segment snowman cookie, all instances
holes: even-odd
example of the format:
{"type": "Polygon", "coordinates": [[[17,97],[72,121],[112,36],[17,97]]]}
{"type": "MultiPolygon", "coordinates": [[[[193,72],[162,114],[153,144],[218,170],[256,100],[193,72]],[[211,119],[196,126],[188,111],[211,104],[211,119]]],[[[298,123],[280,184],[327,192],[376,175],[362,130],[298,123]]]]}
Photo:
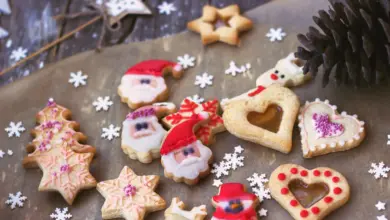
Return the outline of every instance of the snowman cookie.
{"type": "Polygon", "coordinates": [[[363,140],[365,136],[364,122],[359,120],[356,115],[348,115],[345,111],[340,114],[336,111],[337,107],[334,105],[329,104],[328,99],[323,102],[317,99],[313,102],[307,102],[301,109],[299,116],[299,126],[301,130],[301,136],[303,156],[306,158],[310,158],[315,156],[327,154],[333,152],[344,151],[358,146],[363,140]]]}
{"type": "Polygon", "coordinates": [[[281,206],[287,210],[294,219],[299,220],[320,220],[336,209],[342,206],[349,200],[350,192],[350,188],[348,182],[344,176],[335,170],[325,167],[316,168],[312,170],[308,170],[298,165],[292,164],[286,164],[278,167],[271,175],[269,181],[269,188],[272,196],[281,206]]]}
{"type": "Polygon", "coordinates": [[[212,203],[216,209],[211,220],[238,220],[236,219],[245,220],[257,220],[257,214],[255,209],[259,202],[255,194],[250,193],[246,192],[244,185],[240,183],[225,183],[220,186],[218,195],[212,197],[212,203]]]}
{"type": "Polygon", "coordinates": [[[189,185],[194,185],[202,178],[206,176],[210,173],[210,165],[212,162],[212,151],[199,140],[197,140],[195,133],[201,125],[207,123],[210,117],[207,112],[201,112],[198,114],[192,115],[191,118],[176,125],[169,130],[162,144],[160,152],[161,154],[161,162],[164,168],[164,173],[166,177],[172,179],[176,182],[183,182],[189,185]]]}
{"type": "Polygon", "coordinates": [[[138,109],[127,115],[125,121],[123,122],[122,135],[122,142],[121,146],[123,150],[131,159],[138,160],[143,163],[150,163],[153,159],[160,158],[160,147],[163,139],[167,133],[159,122],[159,119],[176,111],[175,105],[172,103],[156,103],[150,106],[145,106],[138,109]]]}
{"type": "Polygon", "coordinates": [[[164,60],[148,60],[139,63],[129,68],[121,80],[121,83],[118,88],[118,93],[121,98],[121,101],[128,104],[131,109],[136,109],[143,106],[149,105],[155,102],[162,102],[167,100],[169,95],[169,91],[164,79],[164,76],[171,72],[173,77],[177,79],[181,78],[183,71],[182,66],[176,63],[164,60]]]}
{"type": "Polygon", "coordinates": [[[193,208],[189,211],[184,210],[185,208],[185,204],[178,198],[176,197],[172,199],[172,202],[170,206],[164,213],[165,217],[165,220],[203,220],[207,215],[207,210],[205,205],[198,206],[193,208]]]}

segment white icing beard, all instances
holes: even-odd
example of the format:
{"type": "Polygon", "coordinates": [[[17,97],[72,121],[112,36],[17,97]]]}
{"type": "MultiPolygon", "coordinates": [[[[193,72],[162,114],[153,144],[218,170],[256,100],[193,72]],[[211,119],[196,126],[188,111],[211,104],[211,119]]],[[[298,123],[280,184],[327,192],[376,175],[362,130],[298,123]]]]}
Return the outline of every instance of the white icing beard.
{"type": "Polygon", "coordinates": [[[118,88],[122,96],[128,98],[130,102],[134,103],[151,102],[156,99],[159,95],[167,89],[164,78],[162,77],[158,77],[147,75],[124,75],[122,78],[121,83],[118,88]],[[141,79],[145,79],[156,80],[157,84],[157,87],[153,87],[145,84],[141,85],[132,85],[134,81],[141,79]]]}
{"type": "MultiPolygon", "coordinates": [[[[168,172],[173,174],[177,178],[183,177],[187,179],[196,179],[201,172],[205,172],[209,167],[208,162],[212,155],[212,153],[210,149],[202,144],[198,139],[195,145],[199,148],[200,158],[194,157],[189,157],[184,160],[179,164],[176,161],[174,157],[174,151],[166,155],[162,155],[162,160],[164,167],[168,172]]],[[[187,146],[183,146],[183,148],[185,147],[187,146]]]]}
{"type": "Polygon", "coordinates": [[[130,146],[130,147],[139,152],[148,152],[148,151],[161,148],[161,143],[167,132],[164,129],[158,121],[157,117],[153,116],[150,116],[146,118],[144,117],[138,118],[134,120],[127,119],[123,122],[122,135],[122,145],[130,146]],[[138,123],[142,122],[151,122],[154,127],[155,131],[151,134],[143,137],[137,138],[133,138],[130,134],[130,128],[134,127],[138,123]]]}

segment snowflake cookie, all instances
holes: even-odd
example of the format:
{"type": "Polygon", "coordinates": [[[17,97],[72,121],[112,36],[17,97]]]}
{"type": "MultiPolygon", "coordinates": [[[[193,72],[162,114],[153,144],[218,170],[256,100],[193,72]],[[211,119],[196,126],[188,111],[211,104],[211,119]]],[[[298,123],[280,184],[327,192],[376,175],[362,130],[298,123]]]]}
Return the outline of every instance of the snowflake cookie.
{"type": "Polygon", "coordinates": [[[209,75],[208,73],[204,73],[201,75],[197,75],[196,78],[194,85],[196,85],[200,87],[201,88],[205,88],[206,86],[210,86],[214,83],[212,82],[214,77],[213,75],[209,75]]]}
{"type": "Polygon", "coordinates": [[[117,126],[115,126],[112,124],[110,124],[109,127],[105,128],[102,128],[102,133],[101,137],[108,140],[113,140],[115,136],[115,138],[116,138],[120,136],[120,135],[119,131],[120,133],[121,128],[117,126]]]}
{"type": "Polygon", "coordinates": [[[8,134],[8,137],[14,137],[12,136],[19,137],[20,137],[21,133],[25,131],[25,127],[24,129],[22,122],[20,121],[16,123],[12,121],[9,123],[9,127],[5,128],[5,130],[8,134]]]}
{"type": "Polygon", "coordinates": [[[159,181],[159,176],[154,175],[138,176],[129,168],[125,166],[120,173],[117,179],[103,181],[97,184],[97,191],[106,199],[101,210],[103,219],[119,218],[123,218],[127,220],[142,220],[147,213],[161,210],[165,208],[166,204],[163,198],[158,195],[154,191],[159,181]]]}
{"type": "Polygon", "coordinates": [[[371,169],[368,171],[369,173],[374,175],[375,179],[377,179],[382,178],[380,177],[387,178],[388,176],[388,172],[390,171],[390,167],[387,166],[383,163],[385,162],[381,162],[377,164],[375,163],[371,163],[371,169]]]}
{"type": "Polygon", "coordinates": [[[82,71],[77,71],[76,73],[72,72],[70,73],[70,77],[68,81],[69,83],[74,84],[72,85],[76,88],[80,86],[81,84],[82,86],[86,85],[87,82],[86,81],[88,77],[87,75],[83,75],[82,71]]]}
{"type": "Polygon", "coordinates": [[[180,56],[177,58],[178,62],[184,69],[188,69],[190,67],[194,67],[195,65],[195,57],[188,55],[190,54],[186,54],[182,56],[180,56]]]}
{"type": "Polygon", "coordinates": [[[269,32],[265,35],[270,39],[271,42],[280,41],[284,40],[283,39],[286,35],[285,31],[284,33],[282,29],[283,28],[276,28],[278,29],[271,28],[269,32]]]}
{"type": "Polygon", "coordinates": [[[207,210],[205,205],[194,207],[189,211],[185,211],[185,204],[178,198],[176,197],[172,199],[172,201],[170,207],[164,212],[165,220],[182,220],[186,219],[197,220],[203,220],[207,215],[207,210]]]}
{"type": "Polygon", "coordinates": [[[103,97],[105,98],[102,97],[98,97],[97,100],[92,103],[92,105],[96,108],[94,109],[98,112],[102,110],[107,111],[108,111],[108,110],[113,103],[110,99],[110,97],[108,96],[103,97]]]}
{"type": "Polygon", "coordinates": [[[53,212],[50,216],[51,219],[60,220],[64,220],[72,218],[72,216],[69,212],[68,214],[68,207],[61,209],[60,208],[56,208],[54,214],[53,212]]]}
{"type": "Polygon", "coordinates": [[[11,209],[13,209],[17,206],[19,207],[23,207],[24,203],[24,202],[27,198],[27,197],[22,195],[22,194],[20,191],[15,194],[10,193],[9,195],[9,199],[5,201],[5,204],[9,205],[11,209]]]}

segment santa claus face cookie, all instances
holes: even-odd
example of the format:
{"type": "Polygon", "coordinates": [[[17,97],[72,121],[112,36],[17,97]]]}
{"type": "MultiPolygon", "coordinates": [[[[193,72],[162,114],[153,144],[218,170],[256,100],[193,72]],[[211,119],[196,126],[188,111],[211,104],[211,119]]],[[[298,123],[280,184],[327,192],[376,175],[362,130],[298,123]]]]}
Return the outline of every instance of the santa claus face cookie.
{"type": "Polygon", "coordinates": [[[121,101],[128,104],[131,109],[135,109],[144,106],[149,105],[155,102],[159,102],[167,100],[169,93],[167,86],[164,79],[164,75],[171,73],[174,78],[180,78],[183,72],[183,68],[179,64],[163,60],[149,60],[147,61],[143,61],[128,69],[124,76],[122,78],[121,83],[118,88],[118,93],[121,97],[121,101]]]}
{"type": "Polygon", "coordinates": [[[237,183],[225,183],[220,187],[219,194],[213,197],[212,200],[213,206],[216,207],[216,211],[213,215],[212,220],[238,220],[236,219],[245,220],[258,220],[257,215],[255,209],[259,202],[257,198],[254,194],[246,192],[244,185],[237,183]]]}
{"type": "Polygon", "coordinates": [[[159,118],[172,113],[176,110],[174,103],[155,103],[154,105],[142,107],[127,115],[126,119],[123,123],[122,134],[122,148],[125,153],[128,154],[131,159],[138,160],[143,163],[150,163],[154,159],[160,157],[160,147],[163,139],[167,133],[159,122],[159,118]]]}
{"type": "Polygon", "coordinates": [[[196,115],[193,115],[191,119],[185,121],[173,127],[168,133],[163,142],[160,152],[162,156],[161,161],[164,168],[165,177],[172,179],[177,182],[184,182],[190,185],[196,184],[199,180],[201,178],[209,174],[210,170],[210,164],[212,161],[212,153],[210,149],[202,144],[202,142],[197,139],[194,133],[202,124],[207,123],[209,116],[207,112],[202,112],[196,115]]]}
{"type": "Polygon", "coordinates": [[[290,213],[293,218],[297,220],[318,220],[322,219],[334,210],[342,206],[348,201],[350,193],[350,187],[345,177],[338,172],[332,169],[324,167],[316,168],[312,170],[308,170],[298,165],[292,164],[286,164],[278,167],[271,175],[269,182],[269,187],[273,198],[290,213]]]}

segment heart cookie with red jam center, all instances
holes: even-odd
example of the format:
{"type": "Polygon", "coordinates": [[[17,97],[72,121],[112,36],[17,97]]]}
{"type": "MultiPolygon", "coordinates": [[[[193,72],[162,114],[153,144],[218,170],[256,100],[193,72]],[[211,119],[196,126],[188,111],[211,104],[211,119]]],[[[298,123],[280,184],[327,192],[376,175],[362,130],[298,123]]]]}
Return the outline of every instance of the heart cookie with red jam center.
{"type": "Polygon", "coordinates": [[[328,99],[323,102],[317,99],[313,102],[308,102],[301,108],[299,116],[299,126],[301,130],[301,136],[303,156],[306,158],[310,158],[315,156],[327,154],[333,152],[344,151],[356,147],[361,143],[365,136],[364,122],[359,120],[356,115],[348,115],[345,111],[340,114],[336,111],[337,107],[333,105],[330,105],[328,99]]]}
{"type": "Polygon", "coordinates": [[[292,164],[286,164],[278,167],[271,175],[269,182],[269,188],[272,196],[281,206],[287,210],[294,219],[317,220],[322,219],[330,213],[343,205],[349,200],[350,192],[350,187],[345,177],[338,172],[332,169],[324,167],[320,167],[312,170],[308,170],[298,165],[292,164]]]}

